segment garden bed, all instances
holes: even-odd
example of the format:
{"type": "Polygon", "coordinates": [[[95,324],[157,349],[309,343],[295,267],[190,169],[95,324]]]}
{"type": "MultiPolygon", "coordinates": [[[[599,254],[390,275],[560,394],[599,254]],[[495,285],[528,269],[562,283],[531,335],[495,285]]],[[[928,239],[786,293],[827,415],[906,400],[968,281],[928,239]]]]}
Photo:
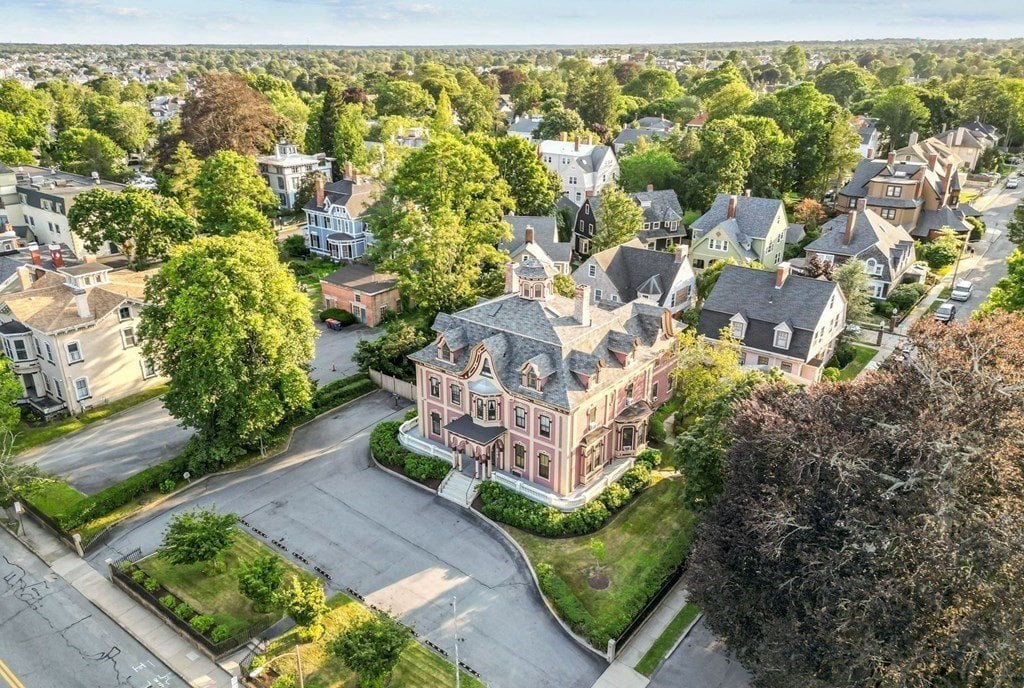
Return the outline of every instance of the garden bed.
{"type": "Polygon", "coordinates": [[[371,452],[376,461],[386,468],[436,490],[445,477],[453,469],[450,462],[431,457],[425,457],[407,450],[399,442],[398,433],[401,422],[389,421],[377,425],[371,433],[370,442],[371,452]]]}
{"type": "MultiPolygon", "coordinates": [[[[330,610],[323,620],[325,632],[321,638],[311,643],[302,643],[295,628],[271,642],[265,654],[254,659],[253,668],[260,666],[267,660],[298,649],[302,659],[305,688],[347,688],[355,685],[355,676],[341,660],[329,652],[328,647],[332,640],[356,621],[369,616],[370,612],[359,603],[340,593],[328,601],[330,610]]],[[[391,676],[390,688],[431,688],[454,685],[454,668],[451,663],[410,638],[410,643],[402,654],[391,676]]],[[[270,686],[275,677],[283,673],[294,674],[297,665],[292,657],[283,657],[273,664],[274,671],[269,671],[256,682],[259,686],[270,686]]],[[[462,671],[459,679],[464,688],[484,688],[482,682],[462,671]]]]}
{"type": "MultiPolygon", "coordinates": [[[[260,631],[270,626],[285,614],[280,608],[264,613],[254,611],[252,602],[239,592],[237,574],[240,564],[250,562],[274,552],[244,532],[237,531],[233,544],[223,554],[224,566],[216,571],[208,571],[205,564],[184,565],[173,564],[158,555],[150,556],[138,562],[136,568],[159,583],[158,591],[149,591],[163,607],[170,608],[162,599],[171,594],[179,604],[183,602],[197,614],[212,617],[210,632],[219,626],[227,636],[241,643],[246,641],[253,629],[260,631]]],[[[311,575],[279,557],[287,574],[307,578],[311,575]]],[[[171,612],[186,621],[190,620],[182,615],[171,612]]]]}
{"type": "Polygon", "coordinates": [[[609,638],[618,638],[684,562],[689,549],[696,518],[686,507],[683,498],[683,478],[656,472],[656,483],[619,512],[595,535],[555,539],[537,536],[516,528],[506,528],[526,552],[537,573],[541,588],[563,620],[575,631],[584,636],[595,648],[604,651],[609,638]],[[608,577],[606,589],[596,589],[591,583],[596,573],[608,577]]]}

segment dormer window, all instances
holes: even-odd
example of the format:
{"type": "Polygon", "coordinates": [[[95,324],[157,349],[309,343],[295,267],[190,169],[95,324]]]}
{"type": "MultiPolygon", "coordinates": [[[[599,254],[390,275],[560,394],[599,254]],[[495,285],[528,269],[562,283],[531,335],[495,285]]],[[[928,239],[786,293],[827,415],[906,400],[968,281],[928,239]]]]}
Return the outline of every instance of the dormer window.
{"type": "Polygon", "coordinates": [[[447,344],[446,341],[442,340],[439,345],[438,350],[438,359],[444,360],[450,362],[452,357],[452,353],[450,348],[447,344]]]}
{"type": "Polygon", "coordinates": [[[537,389],[538,385],[538,377],[535,368],[532,366],[528,366],[525,376],[525,386],[531,389],[537,389]]]}
{"type": "Polygon", "coordinates": [[[747,322],[741,314],[737,314],[730,319],[730,334],[733,338],[742,340],[744,338],[747,322]]]}
{"type": "Polygon", "coordinates": [[[489,360],[485,358],[482,363],[480,374],[481,376],[493,379],[493,374],[489,362],[489,360]]]}
{"type": "Polygon", "coordinates": [[[791,333],[787,328],[780,327],[775,329],[773,344],[776,348],[784,349],[788,349],[790,345],[791,333]]]}

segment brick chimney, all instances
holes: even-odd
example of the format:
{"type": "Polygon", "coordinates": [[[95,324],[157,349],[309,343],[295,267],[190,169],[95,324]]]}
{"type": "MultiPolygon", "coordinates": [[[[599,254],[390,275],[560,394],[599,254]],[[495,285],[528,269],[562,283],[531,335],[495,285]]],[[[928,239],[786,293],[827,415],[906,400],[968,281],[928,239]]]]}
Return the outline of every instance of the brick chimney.
{"type": "Polygon", "coordinates": [[[895,160],[896,156],[895,151],[890,150],[888,154],[887,160],[887,164],[891,166],[895,164],[895,160]]]}
{"type": "Polygon", "coordinates": [[[646,190],[648,191],[646,192],[653,192],[654,190],[654,185],[652,184],[647,184],[646,190]]]}
{"type": "Polygon", "coordinates": [[[847,214],[846,222],[844,230],[843,245],[847,246],[851,243],[853,236],[858,213],[856,210],[850,210],[847,214]]]}
{"type": "Polygon", "coordinates": [[[591,325],[590,306],[590,286],[585,284],[576,286],[574,301],[574,318],[580,325],[588,327],[591,325]]]}
{"type": "Polygon", "coordinates": [[[505,264],[505,293],[519,293],[519,281],[518,276],[515,271],[516,267],[515,262],[510,261],[505,264]]]}
{"type": "Polygon", "coordinates": [[[580,139],[579,135],[576,135],[574,139],[574,151],[579,151],[580,147],[580,139]]]}
{"type": "Polygon", "coordinates": [[[64,261],[62,253],[62,247],[58,244],[52,244],[48,246],[50,253],[50,258],[55,268],[60,268],[64,266],[64,261]]]}
{"type": "Polygon", "coordinates": [[[934,169],[937,163],[938,157],[936,153],[932,153],[927,156],[928,166],[929,169],[934,169]]]}
{"type": "Polygon", "coordinates": [[[856,203],[856,211],[863,212],[866,208],[866,198],[859,198],[856,203]]]}
{"type": "Polygon", "coordinates": [[[569,141],[568,140],[568,132],[561,132],[560,135],[560,141],[565,142],[569,141]]]}
{"type": "Polygon", "coordinates": [[[738,198],[735,194],[729,197],[727,209],[726,219],[732,219],[736,217],[737,212],[738,198]]]}
{"type": "Polygon", "coordinates": [[[908,142],[908,146],[914,146],[918,142],[919,136],[918,132],[915,131],[910,133],[908,142]]]}
{"type": "Polygon", "coordinates": [[[593,189],[586,189],[585,194],[586,198],[590,198],[594,197],[595,194],[593,189]]]}
{"type": "Polygon", "coordinates": [[[953,166],[951,162],[945,168],[942,179],[942,197],[940,200],[944,205],[948,200],[953,174],[953,166]]]}
{"type": "Polygon", "coordinates": [[[678,264],[683,262],[688,254],[688,247],[684,244],[680,244],[674,247],[674,262],[678,264]]]}
{"type": "Polygon", "coordinates": [[[534,243],[534,229],[531,225],[527,225],[525,229],[525,236],[524,240],[526,244],[530,244],[534,243]]]}
{"type": "Polygon", "coordinates": [[[318,208],[323,207],[325,199],[325,184],[323,176],[317,176],[315,184],[315,194],[316,204],[318,208]]]}
{"type": "Polygon", "coordinates": [[[28,246],[28,248],[32,264],[38,266],[42,265],[40,250],[38,244],[34,243],[28,246]]]}
{"type": "Polygon", "coordinates": [[[351,161],[346,161],[343,166],[344,180],[352,180],[354,173],[354,167],[351,161]]]}
{"type": "Polygon", "coordinates": [[[788,278],[790,273],[790,264],[787,262],[781,262],[776,267],[775,289],[781,289],[788,278]]]}

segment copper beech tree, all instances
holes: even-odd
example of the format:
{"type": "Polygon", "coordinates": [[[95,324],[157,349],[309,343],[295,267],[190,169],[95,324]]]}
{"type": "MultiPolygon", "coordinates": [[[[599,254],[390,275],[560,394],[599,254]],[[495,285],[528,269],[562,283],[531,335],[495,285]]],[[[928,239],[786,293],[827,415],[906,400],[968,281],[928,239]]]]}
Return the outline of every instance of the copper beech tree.
{"type": "Polygon", "coordinates": [[[962,324],[923,323],[912,335],[918,349],[906,364],[891,364],[852,383],[820,384],[803,391],[776,384],[762,385],[737,406],[732,425],[733,443],[726,457],[726,487],[697,530],[688,581],[711,629],[721,635],[755,673],[758,686],[777,688],[929,687],[998,688],[1024,685],[1024,476],[1024,317],[1003,313],[962,324]]]}

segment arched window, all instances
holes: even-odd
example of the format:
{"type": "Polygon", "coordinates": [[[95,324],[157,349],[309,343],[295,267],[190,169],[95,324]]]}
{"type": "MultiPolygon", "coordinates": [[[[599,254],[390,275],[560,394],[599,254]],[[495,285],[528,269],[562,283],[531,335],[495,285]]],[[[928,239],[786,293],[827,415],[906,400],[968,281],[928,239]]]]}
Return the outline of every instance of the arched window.
{"type": "Polygon", "coordinates": [[[543,284],[537,284],[534,288],[534,298],[543,298],[543,288],[544,290],[543,284]]]}

